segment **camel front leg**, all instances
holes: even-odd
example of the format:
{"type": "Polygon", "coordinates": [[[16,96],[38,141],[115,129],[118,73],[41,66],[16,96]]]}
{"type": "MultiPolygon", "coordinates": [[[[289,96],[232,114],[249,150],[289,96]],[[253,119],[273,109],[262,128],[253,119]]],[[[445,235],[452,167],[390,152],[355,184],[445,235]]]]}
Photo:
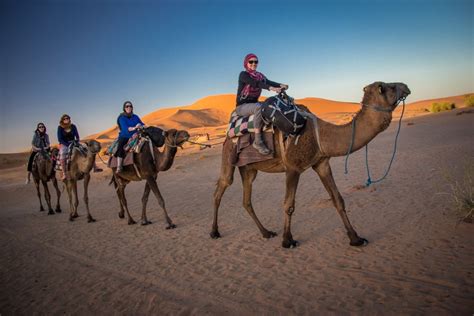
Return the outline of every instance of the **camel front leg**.
{"type": "Polygon", "coordinates": [[[286,172],[286,191],[284,205],[285,218],[284,231],[282,245],[285,248],[289,248],[296,247],[299,243],[293,239],[291,231],[291,217],[294,212],[295,208],[295,198],[300,175],[298,172],[286,172]]]}
{"type": "Polygon", "coordinates": [[[358,235],[352,226],[348,218],[346,213],[344,201],[335,183],[329,163],[329,159],[325,159],[317,165],[313,166],[313,168],[318,174],[324,186],[328,192],[331,198],[333,203],[337,210],[342,220],[347,231],[351,246],[364,246],[368,244],[367,240],[358,236],[358,235]]]}
{"type": "Polygon", "coordinates": [[[251,200],[252,188],[252,184],[255,179],[257,174],[257,170],[250,169],[250,170],[245,167],[240,167],[239,170],[242,178],[243,188],[243,206],[254,221],[262,234],[263,238],[271,238],[277,235],[276,232],[268,231],[261,223],[255,213],[252,204],[251,200]]]}
{"type": "Polygon", "coordinates": [[[74,220],[74,210],[73,197],[72,180],[66,180],[68,179],[64,180],[64,181],[68,195],[69,204],[70,208],[69,220],[72,221],[74,220]]]}
{"type": "Polygon", "coordinates": [[[160,192],[157,184],[155,179],[153,177],[149,177],[148,179],[147,177],[147,183],[157,199],[160,206],[163,210],[165,218],[166,222],[167,220],[168,225],[165,229],[172,229],[176,228],[176,226],[169,217],[166,209],[164,200],[160,192]]]}
{"type": "Polygon", "coordinates": [[[53,176],[52,182],[55,189],[56,190],[57,200],[55,212],[57,213],[61,213],[62,211],[60,205],[60,199],[61,193],[58,184],[57,179],[54,177],[53,176]]]}
{"type": "Polygon", "coordinates": [[[121,208],[125,209],[126,212],[128,217],[128,225],[130,225],[137,224],[131,216],[128,209],[127,202],[125,195],[125,185],[119,182],[118,181],[117,193],[119,197],[121,208]]]}
{"type": "Polygon", "coordinates": [[[147,219],[146,210],[148,200],[150,191],[151,190],[149,185],[148,182],[146,182],[144,192],[142,198],[142,210],[141,225],[147,225],[153,223],[147,219]]]}
{"type": "Polygon", "coordinates": [[[219,179],[217,183],[216,189],[214,195],[214,217],[213,222],[212,229],[210,234],[211,238],[216,239],[221,237],[221,236],[218,230],[218,211],[221,201],[223,195],[228,187],[232,185],[233,181],[233,175],[236,168],[229,163],[225,165],[223,160],[223,165],[221,168],[221,174],[219,179]]]}
{"type": "Polygon", "coordinates": [[[51,206],[51,195],[48,187],[47,182],[42,180],[42,182],[41,180],[44,190],[45,200],[46,200],[48,207],[48,215],[53,215],[55,214],[51,206]]]}
{"type": "Polygon", "coordinates": [[[40,210],[39,210],[40,212],[45,211],[44,206],[43,208],[42,202],[40,190],[40,186],[39,184],[40,180],[38,179],[34,179],[35,186],[37,191],[37,195],[40,203],[40,210]]]}
{"type": "Polygon", "coordinates": [[[77,181],[75,180],[69,180],[71,181],[71,185],[74,201],[73,207],[74,211],[72,216],[75,218],[79,217],[78,213],[78,209],[79,201],[77,187],[77,181]]]}
{"type": "Polygon", "coordinates": [[[88,190],[88,186],[90,181],[90,174],[85,174],[84,179],[84,202],[86,207],[87,213],[87,218],[89,223],[91,222],[95,222],[96,220],[91,216],[89,206],[88,190]]]}

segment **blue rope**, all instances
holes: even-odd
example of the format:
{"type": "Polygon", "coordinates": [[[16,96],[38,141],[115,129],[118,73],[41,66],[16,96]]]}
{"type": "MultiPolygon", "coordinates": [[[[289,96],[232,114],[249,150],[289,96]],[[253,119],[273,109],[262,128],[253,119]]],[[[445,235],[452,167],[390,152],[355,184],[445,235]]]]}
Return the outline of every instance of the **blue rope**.
{"type": "Polygon", "coordinates": [[[366,162],[367,174],[368,178],[365,184],[368,188],[372,183],[376,183],[381,181],[386,178],[388,174],[392,164],[393,163],[397,148],[397,144],[399,133],[401,128],[401,124],[405,109],[405,102],[403,99],[403,107],[401,115],[398,126],[398,128],[395,139],[394,146],[393,154],[388,167],[384,175],[380,179],[374,180],[371,179],[368,161],[368,143],[366,146],[366,162]]]}
{"type": "Polygon", "coordinates": [[[345,174],[348,174],[348,159],[353,147],[354,140],[355,136],[355,116],[352,121],[352,136],[350,145],[346,156],[345,163],[345,174]]]}

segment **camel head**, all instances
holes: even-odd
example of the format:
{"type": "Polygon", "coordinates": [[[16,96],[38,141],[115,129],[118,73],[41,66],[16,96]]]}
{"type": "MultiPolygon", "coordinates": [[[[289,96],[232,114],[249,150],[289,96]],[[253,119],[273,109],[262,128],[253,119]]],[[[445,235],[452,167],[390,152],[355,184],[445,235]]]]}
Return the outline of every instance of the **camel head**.
{"type": "Polygon", "coordinates": [[[59,155],[59,149],[55,147],[54,146],[51,150],[51,157],[54,159],[58,159],[59,155]]]}
{"type": "Polygon", "coordinates": [[[165,131],[165,138],[166,136],[165,144],[172,147],[177,147],[175,146],[181,147],[185,141],[186,142],[189,138],[190,136],[188,132],[184,130],[181,130],[171,129],[167,131],[165,131]]]}
{"type": "Polygon", "coordinates": [[[87,140],[85,143],[92,154],[96,154],[100,151],[101,147],[100,143],[98,141],[94,140],[87,140]]]}
{"type": "Polygon", "coordinates": [[[368,106],[378,107],[381,111],[392,112],[397,106],[401,100],[403,100],[411,93],[407,85],[403,83],[393,83],[375,82],[363,88],[364,94],[362,104],[368,106]]]}

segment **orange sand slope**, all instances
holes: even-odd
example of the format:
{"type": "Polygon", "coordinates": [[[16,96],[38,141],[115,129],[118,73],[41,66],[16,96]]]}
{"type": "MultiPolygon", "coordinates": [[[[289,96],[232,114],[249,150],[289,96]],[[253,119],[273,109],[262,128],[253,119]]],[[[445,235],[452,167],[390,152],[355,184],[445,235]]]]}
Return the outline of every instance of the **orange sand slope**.
{"type": "MultiPolygon", "coordinates": [[[[146,124],[152,125],[156,125],[166,129],[174,128],[179,129],[190,129],[208,127],[214,127],[224,125],[228,122],[229,115],[235,108],[235,100],[236,96],[233,94],[222,94],[224,95],[207,96],[190,105],[177,107],[160,109],[141,117],[146,124]]],[[[350,119],[352,113],[357,112],[360,108],[359,103],[351,102],[343,102],[311,97],[296,99],[296,103],[305,105],[314,113],[323,119],[338,123],[342,123],[350,119]]],[[[463,106],[465,95],[420,101],[407,105],[406,111],[408,116],[412,116],[425,113],[427,108],[434,102],[451,102],[455,103],[459,106],[463,106]]],[[[117,134],[117,127],[113,127],[102,132],[92,135],[86,138],[96,138],[100,140],[109,140],[115,138],[117,134]]],[[[395,117],[399,117],[401,108],[400,106],[395,113],[395,117]]]]}

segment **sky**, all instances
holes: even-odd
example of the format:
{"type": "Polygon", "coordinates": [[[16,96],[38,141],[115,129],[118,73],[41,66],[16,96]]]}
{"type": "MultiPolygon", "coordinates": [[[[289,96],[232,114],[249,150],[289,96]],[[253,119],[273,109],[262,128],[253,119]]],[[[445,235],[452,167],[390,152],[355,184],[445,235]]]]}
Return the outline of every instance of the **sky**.
{"type": "Polygon", "coordinates": [[[243,69],[242,58],[249,52],[257,54],[260,62],[258,69],[271,80],[289,84],[289,94],[295,98],[318,97],[341,101],[360,102],[364,85],[377,81],[406,83],[412,91],[407,102],[474,92],[474,41],[473,30],[474,0],[394,0],[310,1],[184,0],[162,1],[66,0],[44,1],[0,0],[0,152],[15,152],[29,148],[36,124],[41,121],[47,125],[51,139],[55,142],[58,122],[62,113],[68,113],[77,126],[82,137],[98,132],[113,126],[125,100],[130,100],[135,104],[134,112],[141,116],[160,108],[188,105],[208,95],[236,93],[238,76],[243,69]]]}

